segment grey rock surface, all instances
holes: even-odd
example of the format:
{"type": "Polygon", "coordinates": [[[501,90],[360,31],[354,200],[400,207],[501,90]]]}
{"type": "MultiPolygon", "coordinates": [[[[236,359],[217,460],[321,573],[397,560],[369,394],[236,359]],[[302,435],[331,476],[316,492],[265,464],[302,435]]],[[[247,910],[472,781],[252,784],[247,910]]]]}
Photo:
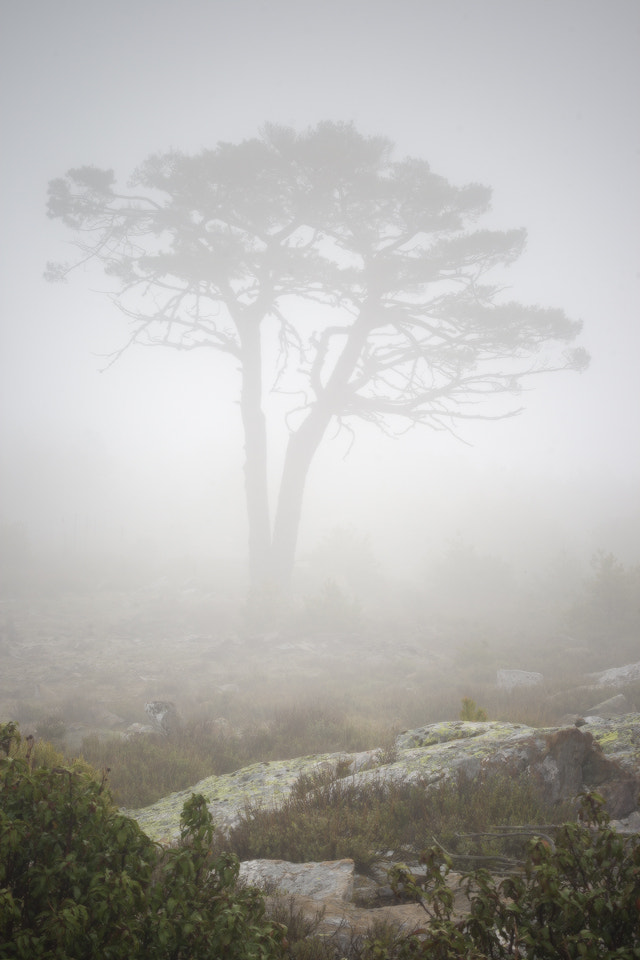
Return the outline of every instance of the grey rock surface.
{"type": "Polygon", "coordinates": [[[280,860],[252,860],[241,863],[239,876],[241,880],[250,885],[265,889],[270,893],[295,894],[317,900],[333,899],[348,902],[352,901],[354,888],[354,862],[350,858],[335,861],[317,862],[299,864],[280,860]]]}
{"type": "Polygon", "coordinates": [[[154,728],[163,734],[167,735],[180,727],[181,721],[175,704],[170,701],[158,700],[145,703],[145,711],[149,717],[154,728]]]}
{"type": "Polygon", "coordinates": [[[622,666],[613,668],[588,675],[589,679],[595,684],[603,686],[620,686],[640,680],[640,661],[622,666]]]}
{"type": "Polygon", "coordinates": [[[153,839],[165,842],[178,839],[181,808],[192,792],[204,795],[218,828],[229,829],[238,823],[248,803],[264,806],[277,805],[286,797],[301,774],[310,774],[329,769],[345,771],[349,782],[365,784],[375,779],[430,785],[460,773],[472,778],[486,770],[499,770],[511,776],[531,775],[551,801],[572,797],[585,788],[596,788],[608,798],[612,817],[619,819],[629,816],[636,808],[640,778],[640,713],[615,718],[590,718],[586,726],[539,729],[506,722],[473,722],[455,721],[432,724],[399,734],[393,755],[387,757],[380,751],[368,751],[364,754],[330,754],[254,764],[230,774],[208,777],[189,789],[172,794],[146,808],[125,812],[137,820],[144,831],[153,839]]]}
{"type": "Polygon", "coordinates": [[[588,715],[603,718],[609,718],[622,715],[628,712],[628,701],[625,694],[621,693],[597,704],[587,711],[588,715]]]}
{"type": "Polygon", "coordinates": [[[542,673],[515,669],[498,669],[496,678],[498,689],[510,692],[515,689],[534,687],[542,683],[544,678],[542,673]]]}

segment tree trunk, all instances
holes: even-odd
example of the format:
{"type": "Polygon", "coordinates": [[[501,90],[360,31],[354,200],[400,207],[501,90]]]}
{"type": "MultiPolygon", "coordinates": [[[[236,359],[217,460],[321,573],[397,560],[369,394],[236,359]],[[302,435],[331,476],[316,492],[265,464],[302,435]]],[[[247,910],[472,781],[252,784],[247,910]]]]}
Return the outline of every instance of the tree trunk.
{"type": "Polygon", "coordinates": [[[344,410],[344,395],[372,326],[371,316],[367,304],[351,328],[342,351],[326,384],[306,418],[296,432],[291,434],[287,448],[280,487],[275,520],[271,554],[271,577],[283,589],[288,589],[293,571],[304,492],[310,465],[334,413],[344,410]]]}
{"type": "Polygon", "coordinates": [[[289,586],[294,566],[297,542],[304,492],[309,469],[314,455],[322,439],[331,418],[331,412],[315,406],[307,418],[297,431],[290,436],[285,457],[277,505],[272,545],[271,574],[273,581],[284,590],[289,586]]]}
{"type": "Polygon", "coordinates": [[[270,546],[270,523],[267,476],[267,446],[266,423],[262,405],[262,361],[260,324],[255,322],[238,325],[240,335],[242,354],[241,412],[245,443],[245,489],[249,530],[249,573],[251,587],[259,587],[268,577],[270,546]]]}

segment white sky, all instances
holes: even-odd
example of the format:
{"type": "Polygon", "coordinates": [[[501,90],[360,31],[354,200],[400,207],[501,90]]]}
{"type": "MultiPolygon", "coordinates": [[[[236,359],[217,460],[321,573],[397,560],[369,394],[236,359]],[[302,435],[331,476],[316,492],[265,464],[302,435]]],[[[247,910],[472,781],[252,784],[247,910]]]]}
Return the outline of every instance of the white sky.
{"type": "Polygon", "coordinates": [[[82,163],[113,168],[123,180],[150,153],[174,146],[188,152],[253,135],[266,120],[305,127],[324,119],[353,120],[363,132],[382,133],[396,142],[399,155],[419,155],[455,184],[478,180],[494,188],[493,226],[528,228],[528,250],[505,278],[515,299],[561,307],[586,325],[581,342],[593,353],[588,373],[556,375],[534,385],[521,418],[468,430],[471,448],[425,431],[394,442],[365,430],[346,462],[342,440],[323,449],[311,478],[302,545],[347,517],[387,549],[439,543],[456,534],[493,550],[516,552],[519,537],[567,540],[583,534],[585,546],[619,547],[640,517],[640,109],[640,3],[633,0],[212,0],[0,0],[1,211],[3,254],[0,264],[0,520],[26,520],[34,539],[91,536],[128,543],[148,535],[179,550],[205,547],[220,555],[243,556],[245,545],[237,413],[218,357],[137,349],[103,375],[100,357],[124,342],[126,323],[103,295],[98,273],[79,270],[64,287],[47,285],[41,277],[47,259],[67,259],[68,234],[45,216],[47,181],[82,163]],[[628,534],[597,543],[612,522],[628,534]]]}

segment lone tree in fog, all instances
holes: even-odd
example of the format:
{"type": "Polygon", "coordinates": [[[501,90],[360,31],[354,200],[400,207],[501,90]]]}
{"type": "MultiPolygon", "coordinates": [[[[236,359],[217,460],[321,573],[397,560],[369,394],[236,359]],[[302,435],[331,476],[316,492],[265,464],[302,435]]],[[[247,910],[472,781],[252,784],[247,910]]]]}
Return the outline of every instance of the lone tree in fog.
{"type": "MultiPolygon", "coordinates": [[[[115,300],[132,325],[127,347],[136,342],[185,350],[208,348],[228,356],[241,370],[240,403],[245,442],[245,480],[252,586],[274,581],[286,587],[292,573],[305,484],[314,455],[331,424],[349,429],[358,417],[391,432],[419,424],[454,431],[460,420],[508,417],[518,410],[482,405],[492,395],[516,393],[524,376],[563,369],[583,369],[589,361],[584,349],[565,349],[581,328],[562,311],[507,302],[487,276],[494,268],[513,262],[524,249],[525,231],[477,229],[474,221],[489,208],[491,191],[477,183],[455,188],[420,159],[393,160],[390,140],[361,135],[352,124],[325,122],[302,133],[268,124],[259,137],[236,144],[224,143],[191,157],[175,151],[150,156],[121,190],[112,171],[89,167],[74,169],[49,184],[48,214],[72,229],[82,261],[96,259],[116,284],[115,300]],[[289,435],[272,526],[267,483],[267,426],[264,413],[264,381],[272,361],[267,386],[291,398],[287,416],[289,435]]],[[[75,265],[48,264],[48,279],[63,279],[75,265]]]]}

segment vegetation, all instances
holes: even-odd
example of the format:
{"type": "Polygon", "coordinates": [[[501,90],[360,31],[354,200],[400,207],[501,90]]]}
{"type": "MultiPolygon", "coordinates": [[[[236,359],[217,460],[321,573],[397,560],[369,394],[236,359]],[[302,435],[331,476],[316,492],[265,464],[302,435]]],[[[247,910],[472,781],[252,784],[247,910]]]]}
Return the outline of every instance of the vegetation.
{"type": "MultiPolygon", "coordinates": [[[[239,960],[386,960],[532,957],[538,960],[636,960],[640,955],[640,837],[626,838],[610,829],[601,798],[589,794],[582,799],[580,818],[555,829],[553,837],[536,835],[527,844],[522,866],[501,879],[482,869],[464,873],[458,882],[469,900],[469,913],[461,918],[453,915],[455,885],[448,876],[455,861],[440,842],[423,852],[424,876],[418,877],[401,864],[390,870],[390,884],[397,894],[423,905],[425,923],[408,935],[382,923],[347,943],[319,934],[320,910],[314,919],[303,916],[292,900],[274,899],[269,917],[262,894],[237,884],[238,861],[233,852],[216,850],[213,825],[204,798],[193,794],[182,810],[180,843],[169,849],[152,843],[134,822],[116,811],[104,781],[84,770],[33,764],[33,742],[22,742],[13,723],[0,725],[0,955],[4,958],[75,960],[79,957],[98,957],[102,960],[199,960],[216,956],[239,960]]],[[[335,807],[352,829],[364,813],[369,844],[391,836],[377,832],[373,820],[390,818],[402,829],[413,821],[414,839],[429,841],[428,832],[416,837],[416,825],[427,823],[442,838],[461,824],[478,829],[496,817],[502,822],[536,813],[525,790],[517,795],[503,783],[462,783],[436,791],[426,807],[423,790],[397,791],[374,784],[369,797],[377,817],[367,816],[364,790],[338,794],[335,779],[301,780],[287,812],[290,833],[299,835],[323,808],[335,807]]],[[[254,810],[235,835],[247,837],[249,820],[258,823],[254,810]]]]}
{"type": "Polygon", "coordinates": [[[285,704],[273,710],[268,722],[254,722],[236,730],[229,724],[193,720],[165,736],[159,733],[139,734],[126,739],[119,736],[104,738],[93,735],[82,740],[82,756],[97,769],[109,768],[111,789],[118,803],[128,809],[144,806],[172,792],[187,788],[207,776],[224,774],[258,761],[277,760],[328,752],[351,752],[391,744],[391,732],[385,724],[376,724],[364,717],[353,717],[334,703],[285,704]]]}
{"type": "Polygon", "coordinates": [[[453,892],[445,880],[452,861],[438,848],[432,848],[423,856],[428,878],[420,883],[403,867],[394,868],[392,882],[397,889],[410,890],[424,907],[427,922],[421,930],[403,941],[394,956],[398,960],[419,957],[441,960],[530,957],[536,960],[579,960],[629,960],[640,957],[640,836],[625,838],[610,828],[601,797],[587,794],[582,800],[580,821],[561,826],[553,842],[539,837],[530,840],[523,869],[501,880],[482,870],[464,876],[460,882],[470,898],[470,914],[461,920],[452,918],[453,892]]]}
{"type": "MultiPolygon", "coordinates": [[[[417,424],[448,430],[471,419],[513,415],[512,405],[490,405],[490,398],[513,395],[530,375],[566,369],[583,370],[589,361],[585,349],[567,349],[582,327],[560,311],[505,301],[493,272],[514,262],[524,249],[525,231],[477,229],[475,223],[489,208],[491,191],[475,183],[455,188],[418,158],[392,159],[393,144],[383,137],[362,135],[352,124],[324,122],[303,132],[267,124],[258,137],[237,144],[221,143],[192,157],[175,150],[149,157],[121,188],[112,171],[84,165],[49,183],[48,214],[69,228],[82,255],[75,266],[94,259],[115,286],[113,297],[132,324],[129,343],[160,344],[182,350],[207,348],[231,361],[240,371],[240,402],[246,459],[245,482],[252,587],[261,591],[269,581],[288,589],[293,569],[303,500],[309,468],[330,426],[351,430],[359,420],[400,431],[417,424]],[[272,525],[267,467],[269,440],[263,397],[263,378],[270,373],[270,387],[281,392],[289,434],[272,525]]],[[[64,279],[75,265],[48,264],[48,279],[64,279]]]]}
{"type": "MultiPolygon", "coordinates": [[[[364,784],[342,777],[339,770],[299,778],[292,793],[276,809],[266,809],[257,804],[248,804],[238,825],[231,830],[229,837],[218,838],[219,848],[230,849],[242,859],[282,859],[299,862],[352,858],[360,872],[366,872],[381,856],[381,850],[395,858],[416,857],[436,839],[462,856],[472,853],[490,855],[495,852],[495,842],[479,845],[460,836],[469,833],[480,834],[497,825],[505,826],[526,823],[542,823],[573,815],[569,804],[561,808],[544,805],[531,784],[524,779],[495,776],[470,779],[463,775],[427,789],[425,783],[393,783],[375,777],[364,784]]],[[[504,841],[499,847],[505,852],[504,841]]]]}
{"type": "Polygon", "coordinates": [[[484,709],[477,706],[474,700],[468,697],[464,697],[462,701],[462,709],[460,713],[460,718],[464,721],[479,722],[483,722],[488,719],[486,711],[484,709]]]}
{"type": "Polygon", "coordinates": [[[209,960],[213,955],[238,960],[265,960],[282,956],[283,929],[265,917],[263,900],[256,891],[237,887],[238,861],[229,853],[213,858],[210,853],[213,826],[203,798],[193,795],[183,808],[180,845],[165,850],[149,840],[135,822],[118,813],[103,782],[68,767],[31,767],[30,756],[17,756],[11,745],[19,738],[13,723],[0,727],[0,741],[5,754],[0,760],[0,955],[4,958],[75,960],[80,957],[98,957],[102,960],[170,960],[209,960]]]}

